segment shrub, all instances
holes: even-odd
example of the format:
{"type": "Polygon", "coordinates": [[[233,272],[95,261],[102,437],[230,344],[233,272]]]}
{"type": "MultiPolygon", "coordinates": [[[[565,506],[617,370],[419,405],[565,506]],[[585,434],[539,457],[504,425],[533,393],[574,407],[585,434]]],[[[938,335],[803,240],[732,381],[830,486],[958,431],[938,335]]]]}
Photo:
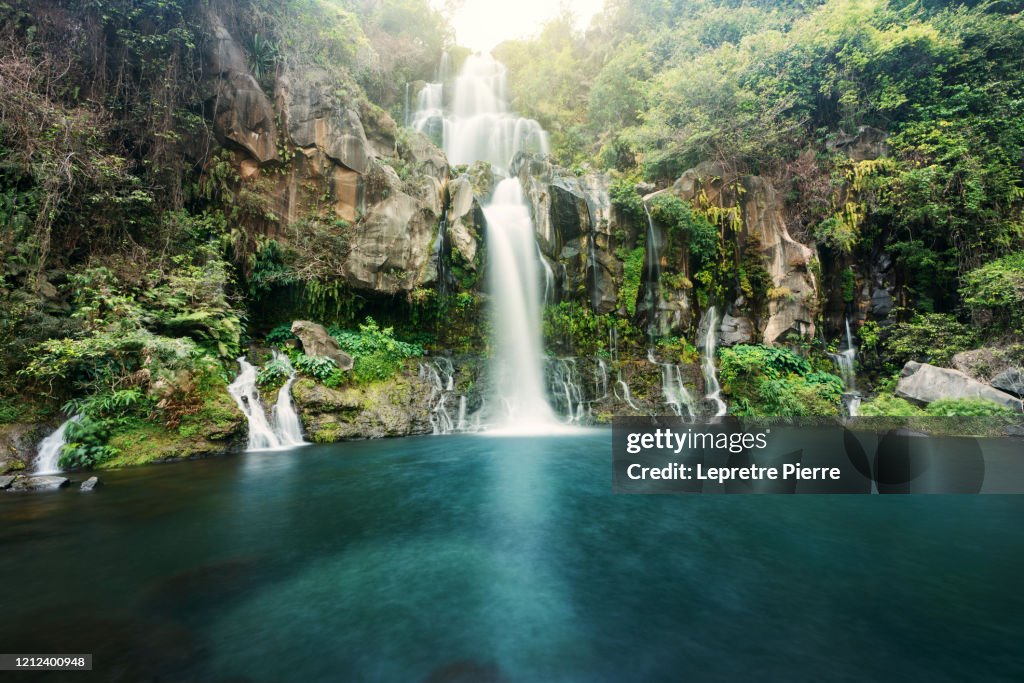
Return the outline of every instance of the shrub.
{"type": "Polygon", "coordinates": [[[901,322],[894,326],[888,337],[883,341],[882,346],[890,360],[902,366],[906,361],[913,360],[941,365],[948,364],[956,353],[972,348],[976,340],[975,331],[960,323],[951,314],[919,313],[908,322],[901,322]]]}
{"type": "MultiPolygon", "coordinates": [[[[304,354],[298,354],[294,361],[295,368],[302,374],[320,381],[323,381],[330,377],[337,369],[337,364],[333,359],[320,356],[308,356],[304,354]]],[[[268,370],[275,363],[279,363],[287,376],[287,370],[282,362],[276,360],[267,365],[268,370]]]]}
{"type": "MultiPolygon", "coordinates": [[[[372,317],[367,317],[365,323],[359,325],[359,332],[354,332],[332,327],[328,331],[339,343],[342,348],[354,358],[353,375],[357,383],[366,383],[388,379],[399,372],[407,359],[422,356],[425,352],[421,345],[402,341],[394,338],[393,327],[380,328],[372,317]]],[[[328,373],[319,379],[325,380],[332,376],[328,373]]],[[[332,381],[337,382],[339,378],[335,377],[332,381]]]]}
{"type": "Polygon", "coordinates": [[[923,413],[920,409],[904,399],[889,395],[880,395],[871,401],[863,403],[860,407],[859,415],[869,417],[887,416],[896,417],[909,417],[918,416],[923,413]]]}
{"type": "Polygon", "coordinates": [[[983,399],[941,399],[930,404],[926,407],[925,414],[930,416],[951,417],[995,417],[1012,416],[1016,414],[1014,410],[991,401],[983,399]]]}
{"type": "Polygon", "coordinates": [[[842,379],[830,373],[816,371],[808,360],[785,348],[754,345],[739,345],[720,350],[720,375],[723,391],[733,399],[730,412],[735,415],[784,415],[788,416],[833,415],[838,412],[844,387],[842,379]]]}
{"type": "Polygon", "coordinates": [[[999,329],[1012,329],[1021,330],[1024,326],[1024,252],[1018,252],[986,264],[970,272],[965,276],[961,294],[975,322],[984,326],[999,329]]]}

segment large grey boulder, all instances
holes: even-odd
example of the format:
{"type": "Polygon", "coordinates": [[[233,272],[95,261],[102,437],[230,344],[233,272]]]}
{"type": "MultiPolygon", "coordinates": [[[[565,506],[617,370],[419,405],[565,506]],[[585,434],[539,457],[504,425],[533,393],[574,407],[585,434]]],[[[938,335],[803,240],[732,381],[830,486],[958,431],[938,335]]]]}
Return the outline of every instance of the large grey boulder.
{"type": "Polygon", "coordinates": [[[1019,368],[1012,368],[1000,373],[991,380],[991,385],[995,388],[1023,399],[1024,397],[1024,372],[1019,368]]]}
{"type": "Polygon", "coordinates": [[[302,345],[304,353],[309,356],[325,357],[334,360],[339,368],[346,371],[352,369],[354,365],[354,359],[343,351],[337,341],[332,337],[323,326],[313,322],[300,320],[292,323],[291,330],[299,339],[302,345]]]}
{"type": "Polygon", "coordinates": [[[5,490],[9,488],[15,480],[17,478],[14,476],[0,476],[0,490],[5,490]]]}
{"type": "Polygon", "coordinates": [[[910,361],[905,365],[894,395],[918,404],[925,405],[941,399],[985,399],[1018,411],[1022,410],[1021,400],[1009,394],[972,379],[960,371],[942,368],[927,364],[910,361]]]}
{"type": "Polygon", "coordinates": [[[725,314],[722,319],[719,334],[719,340],[722,346],[733,346],[739,344],[747,344],[754,342],[754,330],[751,321],[745,317],[735,317],[729,314],[725,314]]]}
{"type": "Polygon", "coordinates": [[[12,491],[36,491],[55,490],[66,486],[71,482],[68,478],[60,476],[48,475],[46,476],[21,476],[15,477],[13,481],[9,483],[7,490],[12,491]]]}

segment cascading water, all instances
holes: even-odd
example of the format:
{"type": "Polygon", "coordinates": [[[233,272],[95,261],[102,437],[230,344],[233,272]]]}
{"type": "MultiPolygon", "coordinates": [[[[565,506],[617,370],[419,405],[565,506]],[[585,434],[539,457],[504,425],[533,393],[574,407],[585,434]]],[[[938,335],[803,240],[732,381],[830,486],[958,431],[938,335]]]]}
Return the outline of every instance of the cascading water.
{"type": "Polygon", "coordinates": [[[845,392],[843,396],[843,405],[848,416],[857,417],[862,397],[857,389],[855,365],[857,349],[853,341],[850,323],[848,316],[845,320],[845,343],[838,353],[831,355],[845,384],[845,392]]]}
{"type": "Polygon", "coordinates": [[[435,362],[421,364],[419,376],[429,382],[431,386],[431,414],[430,418],[433,434],[449,434],[455,431],[466,431],[466,401],[465,396],[458,396],[458,408],[457,421],[453,421],[448,407],[452,399],[456,396],[455,387],[455,371],[452,362],[446,358],[438,358],[435,362]]]}
{"type": "Polygon", "coordinates": [[[705,399],[714,410],[714,417],[721,417],[727,414],[727,405],[721,397],[721,389],[717,376],[717,370],[715,364],[715,356],[718,328],[717,311],[713,305],[706,313],[706,329],[703,344],[704,355],[702,361],[702,372],[704,377],[706,392],[705,399]]]}
{"type": "Polygon", "coordinates": [[[589,407],[586,402],[575,358],[565,358],[561,359],[553,359],[549,362],[551,379],[549,393],[553,398],[554,407],[559,414],[566,416],[566,421],[570,424],[580,424],[589,412],[589,407]]]}
{"type": "Polygon", "coordinates": [[[648,224],[646,243],[645,267],[646,279],[645,283],[648,318],[647,333],[652,342],[658,331],[658,308],[660,293],[661,270],[660,257],[661,247],[656,227],[645,201],[643,205],[648,224]]]}
{"type": "Polygon", "coordinates": [[[662,363],[657,360],[652,349],[648,351],[648,361],[659,366],[662,374],[662,392],[665,402],[673,411],[674,415],[681,416],[694,417],[697,413],[695,402],[683,383],[681,370],[680,366],[670,363],[662,363]]]}
{"type": "Polygon", "coordinates": [[[519,181],[515,179],[506,179],[497,184],[492,201],[483,209],[487,223],[488,253],[488,273],[492,304],[491,313],[494,336],[494,355],[492,369],[499,398],[506,408],[506,422],[518,428],[531,425],[539,427],[556,423],[555,415],[547,401],[544,390],[540,303],[541,297],[534,230],[519,181]]]}
{"type": "Polygon", "coordinates": [[[297,375],[287,356],[275,350],[273,354],[274,360],[286,367],[288,374],[288,379],[278,392],[278,398],[271,412],[271,424],[273,433],[277,436],[280,447],[285,448],[306,445],[302,432],[302,425],[292,400],[291,389],[297,375]]]}
{"type": "Polygon", "coordinates": [[[38,447],[38,452],[33,473],[38,475],[53,474],[61,471],[59,462],[63,447],[67,444],[66,431],[71,424],[80,420],[81,416],[77,415],[62,423],[56,430],[41,441],[38,447]]]}
{"type": "Polygon", "coordinates": [[[290,376],[279,392],[277,401],[273,410],[274,427],[268,419],[257,388],[257,369],[242,356],[238,360],[240,371],[238,376],[227,389],[248,421],[248,441],[247,450],[254,451],[287,448],[303,445],[301,426],[290,397],[290,389],[295,377],[294,370],[288,365],[290,376]]]}
{"type": "Polygon", "coordinates": [[[595,375],[595,401],[601,401],[608,397],[608,369],[606,364],[602,358],[597,357],[594,371],[595,375]]]}

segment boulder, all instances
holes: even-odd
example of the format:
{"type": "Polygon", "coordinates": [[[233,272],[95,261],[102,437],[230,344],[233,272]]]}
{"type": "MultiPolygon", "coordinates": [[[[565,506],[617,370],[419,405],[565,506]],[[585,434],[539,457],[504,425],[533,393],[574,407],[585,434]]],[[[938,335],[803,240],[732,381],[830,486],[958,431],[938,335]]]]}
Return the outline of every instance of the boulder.
{"type": "Polygon", "coordinates": [[[280,78],[280,90],[285,108],[288,134],[295,145],[301,148],[316,148],[322,151],[333,161],[359,174],[366,174],[373,155],[363,125],[355,108],[357,104],[354,98],[344,97],[328,70],[315,67],[310,67],[290,72],[280,78]]]}
{"type": "Polygon", "coordinates": [[[886,318],[894,308],[895,303],[889,288],[876,288],[871,295],[871,313],[874,318],[879,319],[886,318]]]}
{"type": "Polygon", "coordinates": [[[36,491],[55,490],[69,485],[70,481],[67,477],[51,475],[45,476],[18,476],[9,484],[7,490],[12,491],[36,491]]]}
{"type": "Polygon", "coordinates": [[[998,347],[983,347],[957,353],[952,360],[952,367],[979,381],[988,382],[1003,372],[1017,368],[1020,364],[1020,354],[1019,349],[998,347]]]}
{"type": "Polygon", "coordinates": [[[991,385],[995,388],[1020,398],[1024,398],[1024,372],[1019,368],[1011,368],[1000,373],[991,380],[991,385]]]}
{"type": "Polygon", "coordinates": [[[93,476],[81,483],[80,489],[82,491],[92,491],[102,484],[99,478],[95,476],[93,476]]]}
{"type": "Polygon", "coordinates": [[[17,477],[11,476],[0,476],[0,490],[5,490],[9,488],[16,478],[17,477]]]}
{"type": "Polygon", "coordinates": [[[895,392],[896,396],[921,405],[925,405],[941,399],[985,399],[1018,411],[1022,411],[1022,403],[1020,399],[971,378],[960,371],[942,368],[927,364],[910,361],[904,367],[895,392]]]}
{"type": "Polygon", "coordinates": [[[330,358],[334,361],[340,369],[347,371],[352,369],[354,365],[354,359],[343,351],[337,341],[332,337],[323,326],[313,322],[300,320],[293,322],[291,330],[299,339],[302,344],[303,351],[306,355],[330,358]]]}
{"type": "Polygon", "coordinates": [[[754,342],[754,330],[751,321],[745,317],[735,317],[729,314],[725,314],[722,319],[719,332],[719,340],[722,346],[733,346],[739,344],[747,344],[754,342]]]}

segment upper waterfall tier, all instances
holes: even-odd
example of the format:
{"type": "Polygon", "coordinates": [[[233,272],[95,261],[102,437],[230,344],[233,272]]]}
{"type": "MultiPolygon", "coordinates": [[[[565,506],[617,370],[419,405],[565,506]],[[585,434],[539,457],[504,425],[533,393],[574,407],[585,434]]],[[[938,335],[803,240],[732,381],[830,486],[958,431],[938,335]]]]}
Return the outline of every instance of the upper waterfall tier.
{"type": "Polygon", "coordinates": [[[451,93],[444,92],[448,85],[442,82],[427,84],[419,94],[417,111],[413,120],[413,128],[439,139],[451,165],[469,164],[484,160],[500,171],[505,171],[517,152],[524,152],[548,154],[549,149],[547,135],[538,122],[518,116],[508,109],[506,67],[489,55],[471,55],[466,60],[459,74],[450,85],[451,93]]]}

